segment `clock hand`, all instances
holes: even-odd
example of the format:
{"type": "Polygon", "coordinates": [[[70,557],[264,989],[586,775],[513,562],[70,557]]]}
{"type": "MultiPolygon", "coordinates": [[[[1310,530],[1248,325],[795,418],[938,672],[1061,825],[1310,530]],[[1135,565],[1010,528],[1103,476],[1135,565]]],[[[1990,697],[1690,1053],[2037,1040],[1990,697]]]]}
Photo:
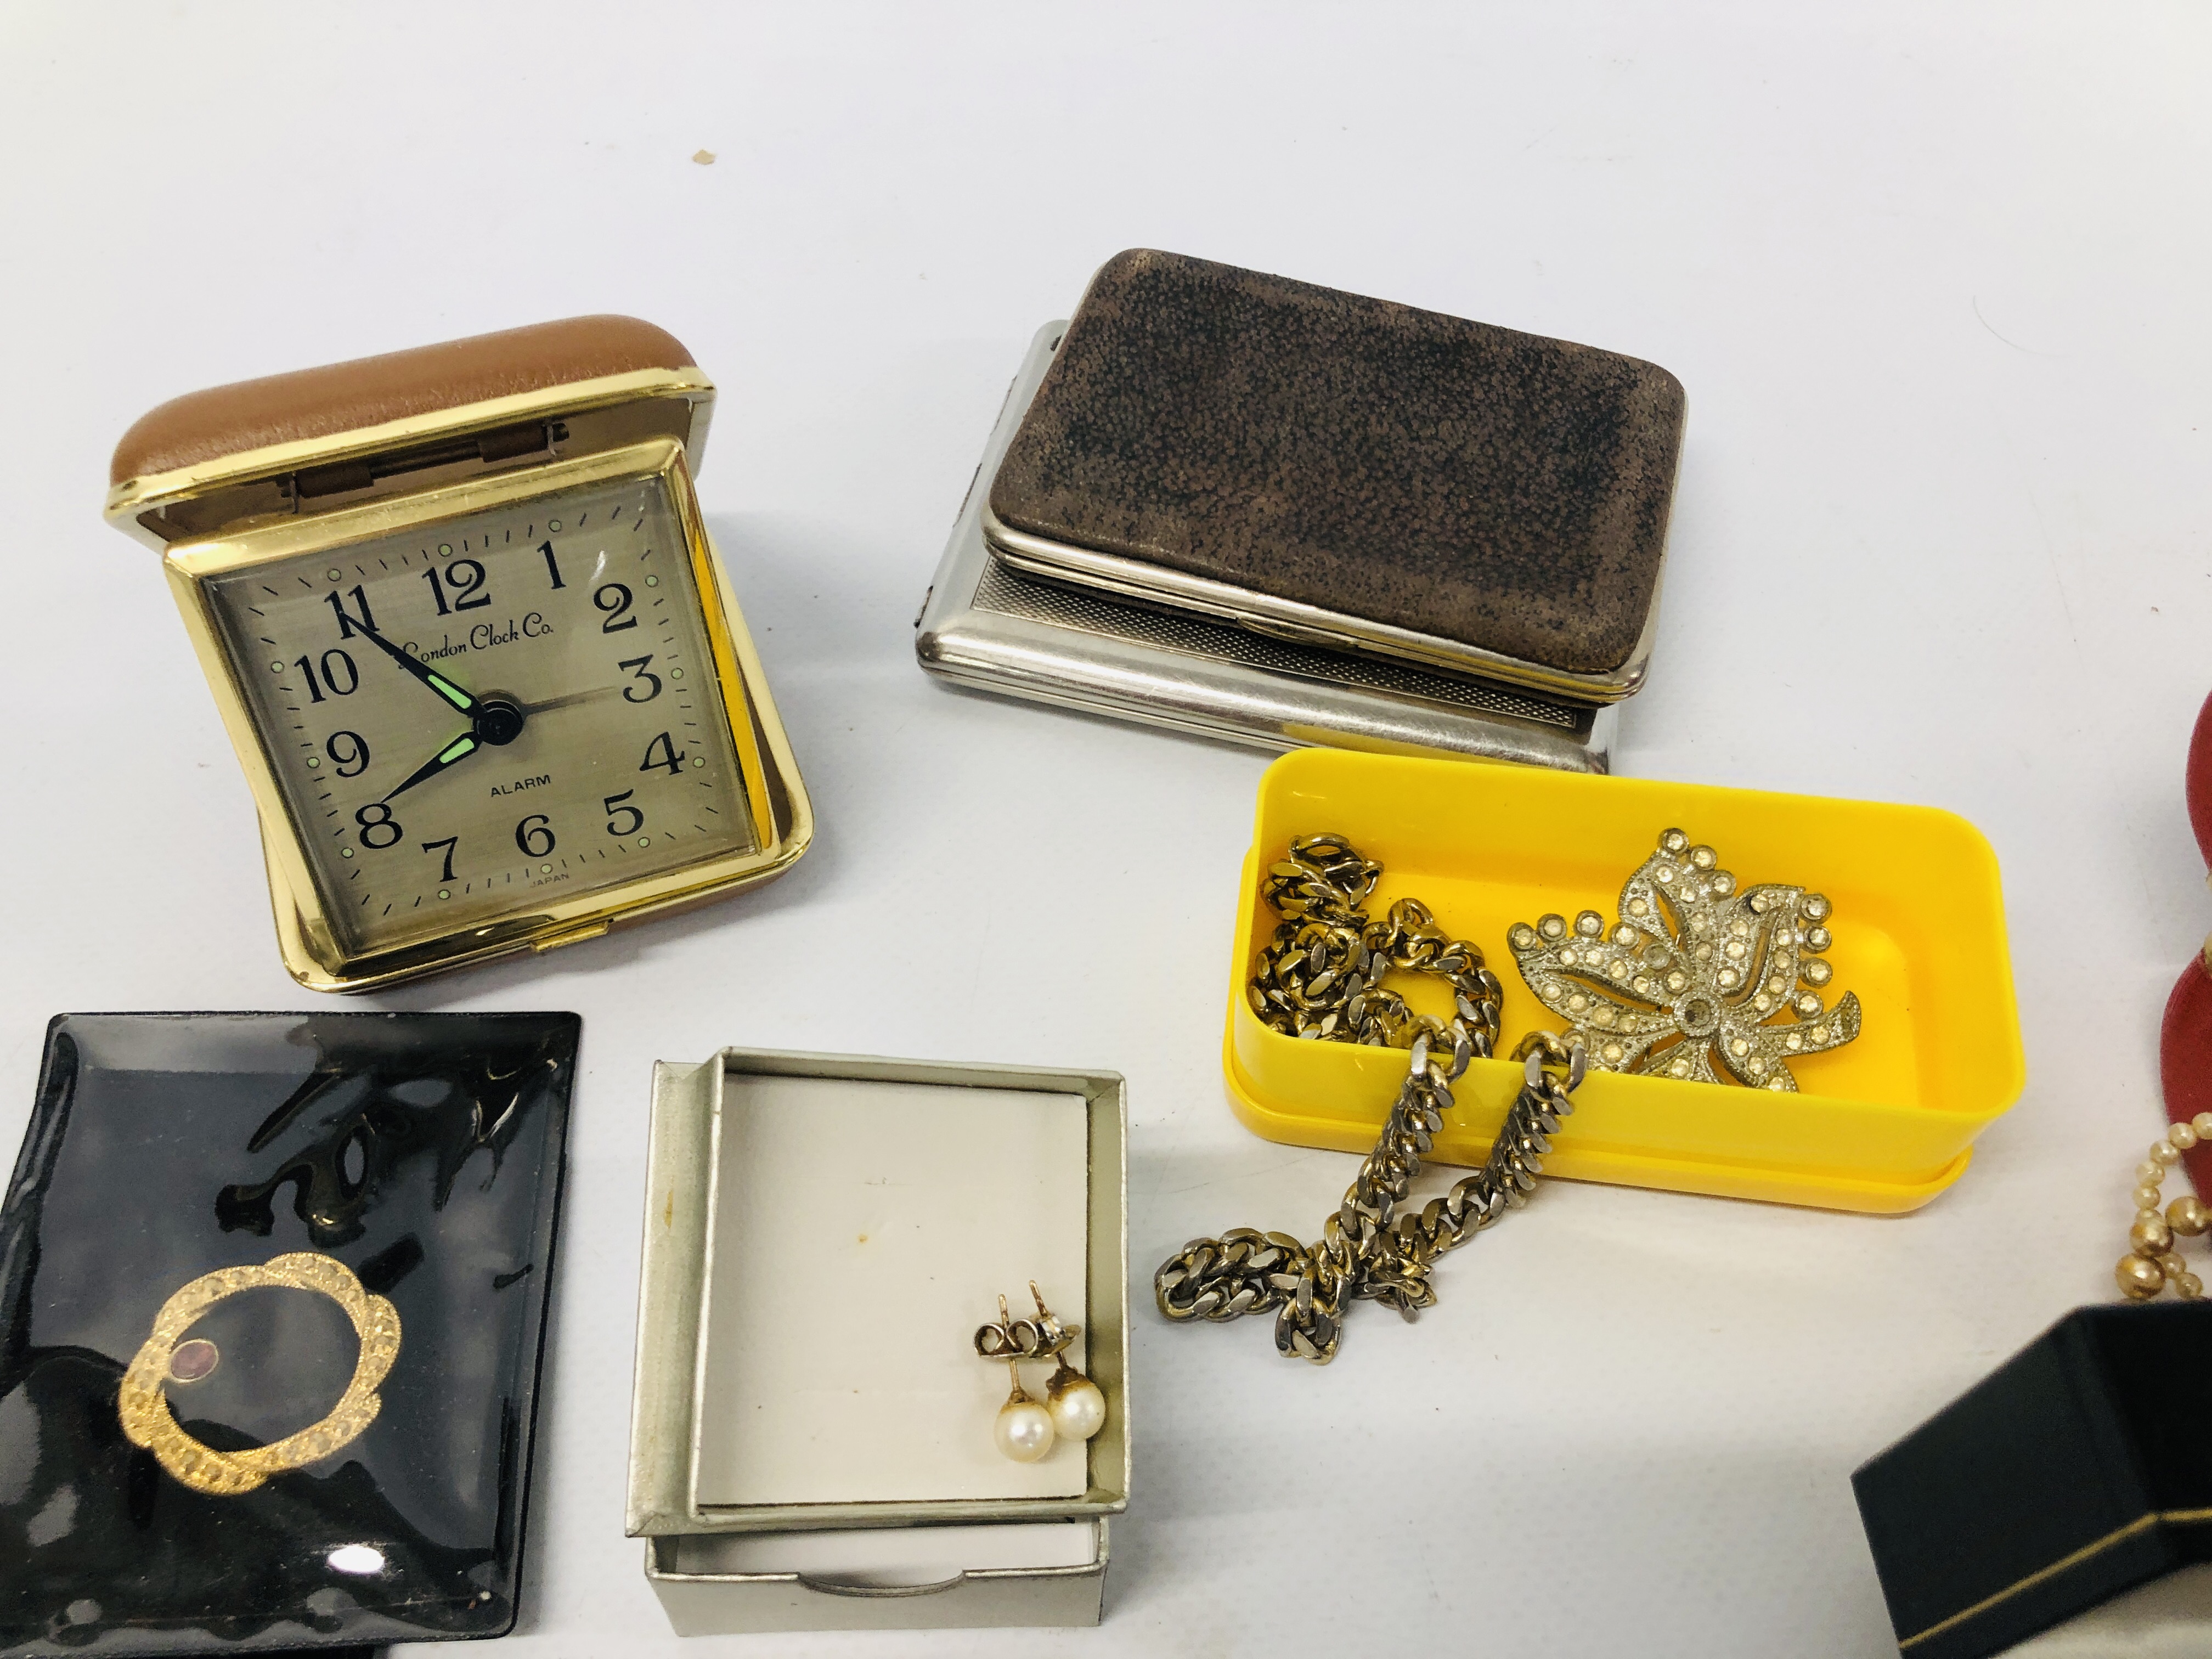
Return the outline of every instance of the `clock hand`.
{"type": "Polygon", "coordinates": [[[588,690],[572,693],[522,705],[518,711],[526,717],[616,696],[620,687],[608,686],[588,690]]]}
{"type": "Polygon", "coordinates": [[[418,769],[385,796],[382,800],[387,804],[399,794],[437,775],[474,752],[481,746],[476,736],[471,733],[465,733],[455,739],[418,769]]]}
{"type": "Polygon", "coordinates": [[[526,711],[502,697],[481,700],[471,698],[471,730],[458,737],[383,798],[387,803],[398,794],[434,776],[486,746],[503,746],[514,741],[522,733],[526,722],[526,711]]]}
{"type": "Polygon", "coordinates": [[[363,635],[412,676],[418,679],[463,713],[475,717],[479,708],[477,699],[377,632],[349,619],[350,631],[363,635]]]}

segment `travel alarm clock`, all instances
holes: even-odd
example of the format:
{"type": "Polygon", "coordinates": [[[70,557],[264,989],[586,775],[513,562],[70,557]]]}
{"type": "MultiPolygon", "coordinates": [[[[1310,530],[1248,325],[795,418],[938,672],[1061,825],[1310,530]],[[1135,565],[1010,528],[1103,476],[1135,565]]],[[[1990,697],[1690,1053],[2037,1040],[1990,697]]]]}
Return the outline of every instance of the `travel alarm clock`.
{"type": "Polygon", "coordinates": [[[137,422],[117,447],[107,519],[157,549],[258,805],[282,954],[295,978],[317,990],[362,990],[523,950],[545,950],[770,879],[799,859],[812,837],[811,810],[743,619],[704,528],[693,486],[714,392],[678,341],[641,320],[605,315],[556,322],[204,391],[162,404],[137,422]]]}

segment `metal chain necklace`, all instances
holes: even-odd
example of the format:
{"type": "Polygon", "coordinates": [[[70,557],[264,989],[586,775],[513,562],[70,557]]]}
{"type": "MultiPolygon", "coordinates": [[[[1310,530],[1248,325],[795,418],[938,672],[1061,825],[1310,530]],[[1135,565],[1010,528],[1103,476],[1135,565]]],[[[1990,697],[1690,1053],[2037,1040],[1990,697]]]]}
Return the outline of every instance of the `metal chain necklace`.
{"type": "Polygon", "coordinates": [[[1270,867],[1262,894],[1284,920],[1263,954],[1248,994],[1259,1018],[1283,1035],[1411,1048],[1409,1068],[1381,1135],[1315,1244],[1245,1227],[1191,1243],[1160,1267],[1154,1279],[1158,1307],[1168,1319],[1223,1321],[1273,1310],[1278,1352],[1324,1364],[1335,1356],[1347,1302],[1369,1298],[1395,1309],[1407,1320],[1435,1301],[1430,1263],[1525,1201],[1586,1068],[1583,1047],[1541,1030],[1522,1039],[1513,1057],[1525,1061],[1524,1080],[1483,1167],[1416,1212],[1397,1213],[1454,1100],[1449,1086],[1475,1057],[1491,1058],[1499,1030],[1502,988],[1474,944],[1449,938],[1417,900],[1397,901],[1381,922],[1370,922],[1363,908],[1382,871],[1338,835],[1294,840],[1285,860],[1270,867]],[[1437,975],[1455,988],[1455,1015],[1446,1023],[1417,1013],[1380,982],[1393,969],[1437,975]]]}

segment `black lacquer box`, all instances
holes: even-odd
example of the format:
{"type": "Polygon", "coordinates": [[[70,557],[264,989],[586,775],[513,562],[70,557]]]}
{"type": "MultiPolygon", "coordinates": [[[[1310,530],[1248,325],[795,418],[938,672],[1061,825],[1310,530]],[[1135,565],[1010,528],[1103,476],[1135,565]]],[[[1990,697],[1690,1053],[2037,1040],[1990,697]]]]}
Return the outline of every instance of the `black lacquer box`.
{"type": "Polygon", "coordinates": [[[514,1623],[538,1386],[580,1022],[574,1014],[66,1014],[52,1021],[32,1122],[0,1218],[0,1654],[253,1652],[499,1635],[514,1623]]]}
{"type": "Polygon", "coordinates": [[[1980,1659],[2046,1632],[2033,1650],[2068,1653],[2212,1652],[2212,1622],[2197,1624],[2194,1565],[2212,1560],[2212,1443],[2200,1431],[2212,1369],[2212,1304],[2196,1303],[2086,1307],[2066,1316],[1985,1381],[1854,1474],[1854,1489],[1900,1648],[1911,1659],[1980,1659]]]}

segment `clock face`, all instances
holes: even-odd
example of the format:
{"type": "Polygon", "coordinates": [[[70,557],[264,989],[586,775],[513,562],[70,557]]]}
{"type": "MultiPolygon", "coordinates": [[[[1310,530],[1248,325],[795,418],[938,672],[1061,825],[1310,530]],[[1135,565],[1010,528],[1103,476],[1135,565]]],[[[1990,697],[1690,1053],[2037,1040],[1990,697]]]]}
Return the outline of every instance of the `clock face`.
{"type": "Polygon", "coordinates": [[[721,700],[687,543],[664,475],[580,486],[389,536],[253,565],[209,583],[232,659],[335,932],[354,952],[382,950],[536,911],[545,904],[757,848],[743,775],[721,700]]]}

